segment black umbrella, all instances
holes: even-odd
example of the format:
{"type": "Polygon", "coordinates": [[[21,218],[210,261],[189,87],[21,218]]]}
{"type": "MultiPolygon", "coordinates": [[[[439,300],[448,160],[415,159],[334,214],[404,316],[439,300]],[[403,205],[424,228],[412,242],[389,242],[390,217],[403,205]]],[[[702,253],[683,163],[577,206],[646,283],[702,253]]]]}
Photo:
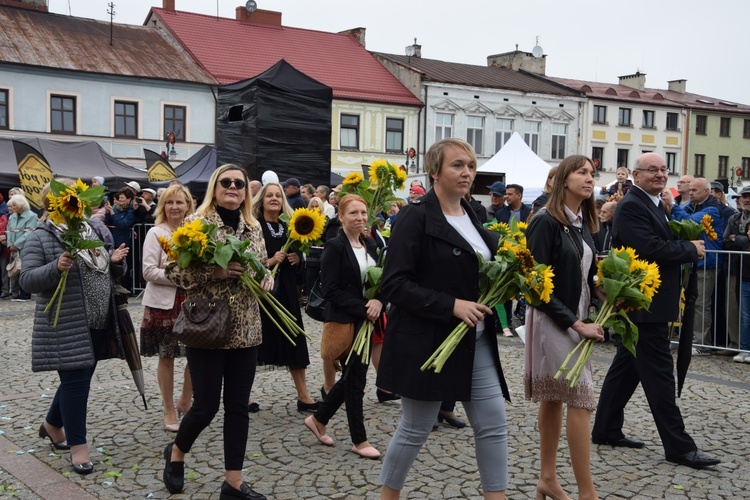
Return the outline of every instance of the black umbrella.
{"type": "Polygon", "coordinates": [[[689,276],[685,290],[685,305],[680,330],[680,334],[678,346],[677,365],[677,389],[678,397],[681,397],[681,392],[691,360],[692,352],[693,333],[695,305],[698,294],[697,283],[697,273],[694,267],[689,276]]]}
{"type": "Polygon", "coordinates": [[[145,396],[145,387],[143,369],[133,323],[130,315],[127,309],[127,293],[115,293],[115,302],[117,306],[117,318],[120,329],[123,346],[126,360],[131,371],[135,383],[144,403],[144,407],[147,411],[148,408],[145,396]]]}

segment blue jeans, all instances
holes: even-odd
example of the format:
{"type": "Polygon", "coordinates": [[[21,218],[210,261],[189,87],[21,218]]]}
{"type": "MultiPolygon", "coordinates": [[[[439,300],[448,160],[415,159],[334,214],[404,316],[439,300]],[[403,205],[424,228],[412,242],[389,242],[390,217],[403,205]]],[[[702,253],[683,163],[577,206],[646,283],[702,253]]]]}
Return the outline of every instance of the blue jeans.
{"type": "Polygon", "coordinates": [[[741,312],[741,323],[740,346],[741,350],[746,351],[750,351],[750,281],[742,281],[741,286],[741,298],[740,302],[741,312]]]}

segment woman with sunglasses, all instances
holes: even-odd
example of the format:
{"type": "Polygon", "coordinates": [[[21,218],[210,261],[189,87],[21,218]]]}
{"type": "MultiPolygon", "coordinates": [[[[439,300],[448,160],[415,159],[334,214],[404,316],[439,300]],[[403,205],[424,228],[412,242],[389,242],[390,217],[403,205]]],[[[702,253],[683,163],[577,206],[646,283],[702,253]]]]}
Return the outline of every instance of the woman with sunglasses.
{"type": "MultiPolygon", "coordinates": [[[[225,480],[221,488],[220,499],[238,498],[259,500],[267,497],[252,490],[242,479],[249,423],[247,403],[254,380],[258,346],[261,342],[261,321],[259,307],[254,296],[238,282],[243,270],[239,263],[230,262],[226,270],[216,266],[193,266],[180,269],[175,262],[169,262],[164,274],[176,285],[187,291],[187,301],[194,294],[209,298],[235,296],[230,305],[233,328],[229,344],[222,348],[214,349],[185,348],[193,385],[194,403],[181,422],[174,443],[170,443],[164,450],[165,465],[163,479],[170,493],[182,492],[184,484],[184,458],[200,434],[211,422],[218,411],[222,392],[224,411],[224,446],[225,480]]],[[[217,225],[216,241],[225,241],[229,234],[250,242],[249,250],[253,251],[263,263],[267,264],[267,255],[260,225],[252,214],[251,198],[246,172],[232,163],[218,167],[209,180],[205,199],[194,214],[186,218],[186,223],[201,217],[205,223],[217,225]]],[[[264,289],[271,290],[274,280],[269,275],[260,282],[264,289]]]]}

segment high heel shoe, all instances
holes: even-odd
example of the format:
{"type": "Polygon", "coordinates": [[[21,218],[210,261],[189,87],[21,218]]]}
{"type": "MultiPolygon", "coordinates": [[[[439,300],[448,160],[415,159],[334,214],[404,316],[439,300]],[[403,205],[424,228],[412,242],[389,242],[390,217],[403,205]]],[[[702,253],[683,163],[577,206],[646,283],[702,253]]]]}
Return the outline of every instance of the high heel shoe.
{"type": "Polygon", "coordinates": [[[450,426],[456,428],[462,428],[466,427],[466,422],[463,420],[449,415],[441,410],[438,415],[438,422],[445,421],[450,426]]]}
{"type": "Polygon", "coordinates": [[[39,437],[44,439],[45,438],[49,439],[51,443],[56,450],[70,450],[70,446],[68,445],[66,441],[54,442],[53,439],[45,428],[44,423],[42,423],[39,430],[39,437]]]}
{"type": "Polygon", "coordinates": [[[380,403],[383,403],[389,401],[394,401],[402,399],[398,394],[387,392],[377,388],[376,392],[377,398],[380,403]]]}
{"type": "Polygon", "coordinates": [[[297,410],[300,412],[313,412],[317,411],[321,404],[320,402],[316,401],[312,403],[305,403],[298,399],[297,402],[297,410]]]}
{"type": "Polygon", "coordinates": [[[74,472],[81,475],[86,475],[91,473],[95,470],[92,462],[87,462],[79,464],[72,463],[72,455],[71,457],[71,464],[74,472]]]}
{"type": "Polygon", "coordinates": [[[540,479],[537,484],[536,495],[536,500],[544,500],[548,498],[555,500],[571,500],[569,496],[561,489],[562,496],[552,493],[545,482],[540,479]]]}

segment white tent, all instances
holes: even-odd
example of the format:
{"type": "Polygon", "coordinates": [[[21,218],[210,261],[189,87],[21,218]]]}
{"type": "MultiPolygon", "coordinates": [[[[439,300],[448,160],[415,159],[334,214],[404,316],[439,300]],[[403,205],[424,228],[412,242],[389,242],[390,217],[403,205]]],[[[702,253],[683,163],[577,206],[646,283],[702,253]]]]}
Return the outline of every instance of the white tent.
{"type": "Polygon", "coordinates": [[[531,150],[518,133],[514,132],[511,137],[497,153],[477,169],[479,173],[501,173],[505,175],[505,184],[520,184],[524,189],[523,202],[529,204],[535,200],[543,191],[547,178],[548,173],[551,167],[531,150]]]}

